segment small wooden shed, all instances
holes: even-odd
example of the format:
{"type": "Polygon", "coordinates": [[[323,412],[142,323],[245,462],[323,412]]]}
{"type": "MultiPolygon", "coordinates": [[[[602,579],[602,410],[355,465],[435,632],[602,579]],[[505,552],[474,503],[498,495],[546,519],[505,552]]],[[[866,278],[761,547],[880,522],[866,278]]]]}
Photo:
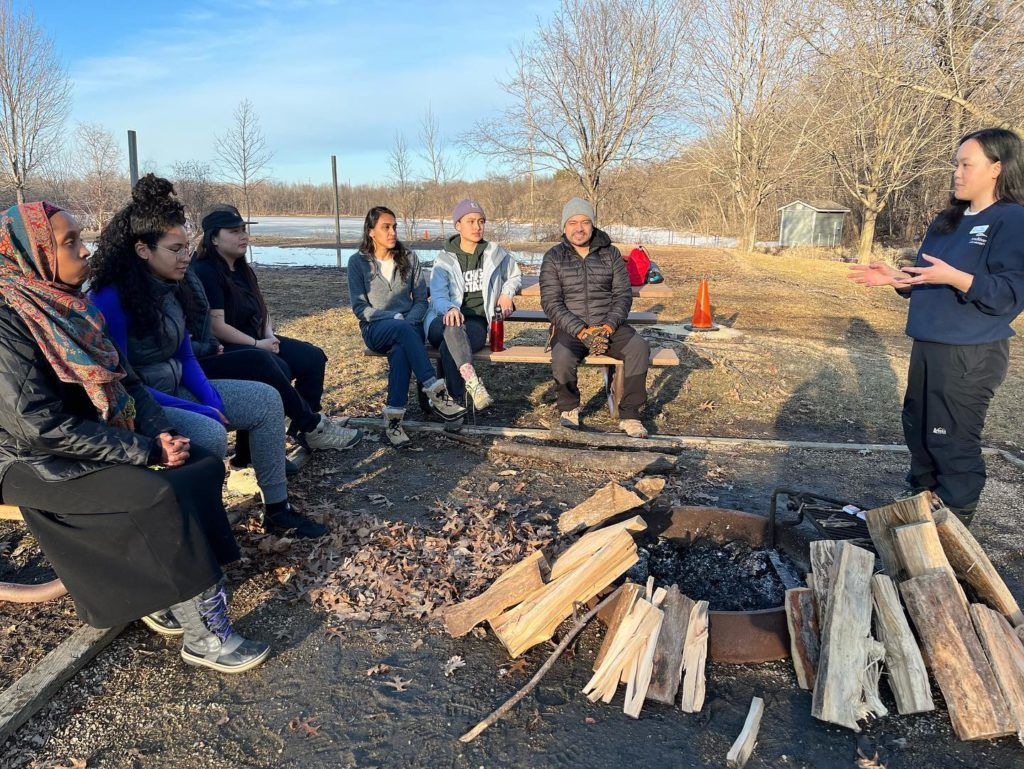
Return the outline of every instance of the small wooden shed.
{"type": "Polygon", "coordinates": [[[780,208],[779,242],[782,246],[807,245],[830,247],[839,246],[842,242],[844,217],[851,210],[832,201],[810,201],[796,200],[780,208]]]}

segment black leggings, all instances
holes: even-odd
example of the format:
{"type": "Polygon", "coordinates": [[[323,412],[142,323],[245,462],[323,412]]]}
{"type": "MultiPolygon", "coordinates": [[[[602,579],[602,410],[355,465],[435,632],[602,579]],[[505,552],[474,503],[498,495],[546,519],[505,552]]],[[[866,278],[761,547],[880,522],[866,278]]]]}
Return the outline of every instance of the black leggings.
{"type": "Polygon", "coordinates": [[[80,618],[91,626],[102,628],[123,624],[190,598],[216,583],[222,576],[221,566],[237,559],[240,554],[220,499],[225,467],[219,459],[194,449],[189,462],[181,468],[158,470],[126,465],[115,465],[66,481],[43,481],[28,463],[15,462],[6,469],[0,488],[3,503],[21,507],[25,522],[74,601],[80,618]]]}

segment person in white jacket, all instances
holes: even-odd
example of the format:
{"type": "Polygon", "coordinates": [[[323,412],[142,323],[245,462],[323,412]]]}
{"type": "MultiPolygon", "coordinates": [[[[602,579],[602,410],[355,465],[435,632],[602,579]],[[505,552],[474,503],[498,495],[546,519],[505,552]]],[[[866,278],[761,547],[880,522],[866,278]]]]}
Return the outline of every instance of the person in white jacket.
{"type": "Polygon", "coordinates": [[[463,199],[454,207],[452,218],[457,234],[448,239],[444,248],[434,262],[430,283],[430,302],[424,325],[428,341],[441,352],[442,366],[448,391],[452,398],[458,399],[468,392],[476,409],[484,409],[491,405],[493,400],[473,366],[473,353],[484,347],[490,322],[497,307],[505,317],[514,310],[513,298],[521,288],[521,271],[514,257],[502,247],[483,239],[486,220],[483,208],[475,200],[463,199]]]}

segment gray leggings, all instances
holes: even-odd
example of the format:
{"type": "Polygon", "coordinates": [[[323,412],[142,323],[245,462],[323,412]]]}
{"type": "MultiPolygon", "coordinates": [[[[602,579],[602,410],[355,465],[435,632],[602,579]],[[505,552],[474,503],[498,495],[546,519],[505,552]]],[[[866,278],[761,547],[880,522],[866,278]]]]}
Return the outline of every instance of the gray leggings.
{"type": "MultiPolygon", "coordinates": [[[[253,467],[265,502],[269,505],[287,499],[287,488],[285,472],[285,433],[283,405],[279,394],[272,386],[258,382],[235,380],[211,380],[211,384],[221,397],[230,429],[248,430],[253,467]]],[[[165,408],[167,416],[179,433],[222,460],[227,454],[226,426],[204,415],[175,408],[165,408]]]]}
{"type": "Polygon", "coordinates": [[[487,342],[488,325],[486,319],[478,316],[467,316],[462,326],[444,326],[443,318],[439,316],[432,321],[428,331],[428,339],[431,345],[440,350],[442,367],[445,376],[448,392],[453,398],[460,399],[464,396],[465,390],[464,380],[460,372],[461,366],[473,363],[473,353],[483,348],[487,342]]]}

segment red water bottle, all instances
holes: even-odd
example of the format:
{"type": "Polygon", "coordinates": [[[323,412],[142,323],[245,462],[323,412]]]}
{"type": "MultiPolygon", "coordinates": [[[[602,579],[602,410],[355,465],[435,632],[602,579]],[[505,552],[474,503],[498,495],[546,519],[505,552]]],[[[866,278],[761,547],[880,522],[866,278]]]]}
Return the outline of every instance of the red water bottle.
{"type": "Polygon", "coordinates": [[[504,333],[503,316],[501,308],[497,307],[492,318],[490,329],[490,348],[491,352],[499,352],[504,350],[504,333]]]}

